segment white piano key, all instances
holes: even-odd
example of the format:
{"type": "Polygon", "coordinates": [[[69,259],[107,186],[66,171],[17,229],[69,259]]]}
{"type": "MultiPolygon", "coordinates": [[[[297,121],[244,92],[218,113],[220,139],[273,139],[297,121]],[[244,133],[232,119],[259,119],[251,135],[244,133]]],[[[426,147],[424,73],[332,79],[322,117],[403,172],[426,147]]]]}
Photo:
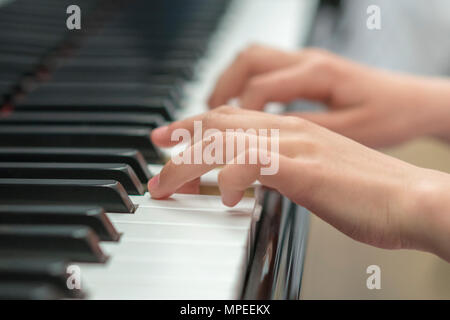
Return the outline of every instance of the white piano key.
{"type": "Polygon", "coordinates": [[[235,211],[239,211],[252,212],[254,205],[254,199],[250,198],[243,198],[241,202],[236,206],[232,208],[225,206],[222,202],[220,197],[207,195],[174,194],[169,199],[159,200],[152,199],[147,192],[144,196],[130,196],[133,203],[137,204],[141,207],[166,208],[172,208],[181,210],[184,208],[196,208],[196,210],[221,211],[226,210],[230,212],[235,211]]]}
{"type": "Polygon", "coordinates": [[[149,284],[142,284],[131,287],[125,284],[104,283],[93,285],[86,281],[87,285],[82,287],[90,295],[90,299],[108,300],[127,299],[159,299],[157,300],[173,299],[184,300],[182,299],[223,300],[234,299],[239,293],[240,288],[233,285],[216,285],[213,287],[209,285],[199,285],[195,283],[190,283],[186,285],[185,283],[180,283],[176,286],[166,286],[164,283],[158,282],[151,284],[159,290],[149,290],[149,284]]]}
{"type": "Polygon", "coordinates": [[[150,264],[135,264],[135,262],[121,261],[116,261],[113,257],[108,266],[93,266],[86,272],[82,272],[84,277],[92,277],[92,282],[98,282],[113,278],[117,279],[117,283],[122,282],[135,283],[139,284],[142,280],[151,281],[161,280],[163,278],[167,281],[184,281],[184,279],[197,279],[197,281],[203,281],[205,280],[220,283],[226,283],[235,279],[238,275],[238,269],[230,270],[230,264],[220,264],[210,265],[206,264],[184,263],[180,264],[182,260],[170,263],[165,261],[154,261],[150,264]],[[127,269],[132,269],[133,273],[123,273],[127,269]]]}
{"type": "Polygon", "coordinates": [[[166,208],[162,207],[154,208],[139,207],[133,215],[129,214],[124,214],[108,213],[108,217],[115,223],[124,222],[128,222],[154,224],[158,224],[162,225],[166,224],[177,225],[181,227],[185,225],[198,226],[207,226],[211,228],[241,228],[248,229],[250,218],[250,213],[237,211],[217,211],[198,210],[194,207],[188,208],[186,207],[182,210],[175,208],[166,208]]]}
{"type": "Polygon", "coordinates": [[[243,243],[247,240],[248,230],[243,228],[221,228],[220,232],[218,232],[216,227],[211,227],[207,225],[169,224],[159,224],[132,222],[116,222],[115,225],[116,229],[124,234],[122,238],[123,241],[127,241],[128,237],[135,239],[167,239],[180,240],[203,241],[207,238],[209,243],[227,243],[239,245],[243,243]]]}
{"type": "MultiPolygon", "coordinates": [[[[218,175],[221,169],[222,168],[216,168],[208,172],[201,177],[201,185],[206,186],[217,186],[218,184],[218,175]]],[[[159,173],[162,169],[163,165],[159,164],[149,164],[148,167],[150,171],[154,175],[159,173]]],[[[256,181],[252,183],[251,187],[255,187],[256,186],[261,185],[259,181],[256,181]]],[[[170,154],[167,154],[168,157],[170,157],[170,154]]]]}
{"type": "Polygon", "coordinates": [[[232,259],[241,252],[245,250],[246,243],[241,244],[241,246],[237,246],[232,244],[222,243],[218,243],[208,244],[208,240],[206,237],[203,242],[195,241],[172,241],[164,239],[160,240],[143,240],[139,241],[133,240],[126,241],[125,239],[116,244],[117,243],[103,243],[102,247],[105,252],[110,255],[119,254],[123,256],[137,257],[141,255],[152,257],[176,257],[182,259],[186,259],[193,258],[201,260],[205,260],[217,258],[223,259],[225,261],[232,259]]]}
{"type": "Polygon", "coordinates": [[[247,250],[239,246],[223,246],[212,244],[206,247],[202,244],[184,243],[166,243],[162,241],[136,243],[132,241],[115,244],[102,244],[105,251],[111,255],[111,260],[105,265],[81,265],[83,282],[89,285],[87,291],[96,293],[90,298],[109,299],[120,297],[145,299],[180,298],[208,298],[212,295],[218,298],[232,298],[231,292],[237,294],[245,271],[247,250]],[[113,282],[115,293],[121,286],[127,291],[122,291],[123,295],[101,290],[113,282]],[[216,294],[200,295],[212,290],[217,290],[216,294]],[[196,288],[194,291],[185,288],[196,288]]]}
{"type": "Polygon", "coordinates": [[[111,258],[106,265],[81,264],[83,282],[88,284],[87,291],[91,293],[91,299],[137,298],[141,299],[184,298],[203,297],[230,298],[238,296],[247,264],[249,237],[252,210],[255,206],[255,200],[251,198],[245,200],[236,208],[229,208],[223,205],[218,196],[207,196],[175,194],[171,200],[154,200],[147,196],[132,196],[133,203],[140,204],[135,214],[123,214],[107,213],[114,225],[123,235],[119,242],[102,242],[101,247],[111,258]],[[114,287],[109,290],[104,289],[114,282],[114,287]],[[120,294],[120,288],[126,289],[126,294],[120,294]]]}

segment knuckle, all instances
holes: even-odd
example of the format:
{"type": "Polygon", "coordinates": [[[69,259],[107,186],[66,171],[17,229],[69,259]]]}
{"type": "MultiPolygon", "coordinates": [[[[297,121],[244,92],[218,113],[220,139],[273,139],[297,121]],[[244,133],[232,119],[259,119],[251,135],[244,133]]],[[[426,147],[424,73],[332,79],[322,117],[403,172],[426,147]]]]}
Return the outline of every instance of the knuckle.
{"type": "Polygon", "coordinates": [[[205,139],[207,138],[203,139],[202,140],[201,142],[202,146],[202,150],[203,150],[211,143],[210,140],[211,139],[205,139]]]}
{"type": "Polygon", "coordinates": [[[215,109],[213,112],[223,114],[233,114],[237,112],[237,108],[231,106],[225,105],[224,105],[215,109]]]}
{"type": "Polygon", "coordinates": [[[217,113],[213,112],[208,112],[203,119],[203,129],[209,129],[214,127],[214,124],[213,124],[217,116],[217,113]]]}
{"type": "Polygon", "coordinates": [[[302,52],[307,56],[312,58],[315,57],[322,57],[329,56],[329,54],[327,51],[320,48],[314,47],[308,47],[310,48],[303,49],[302,52]]]}
{"type": "Polygon", "coordinates": [[[173,165],[174,165],[172,161],[169,161],[162,169],[159,174],[160,176],[160,178],[159,183],[160,187],[164,187],[165,182],[167,181],[167,177],[169,177],[171,173],[173,165]]]}
{"type": "Polygon", "coordinates": [[[221,186],[223,186],[227,184],[226,181],[226,175],[225,175],[223,170],[220,170],[218,174],[217,180],[218,178],[218,184],[221,186]]]}
{"type": "Polygon", "coordinates": [[[172,123],[168,124],[168,132],[172,133],[180,127],[178,126],[177,122],[170,122],[172,123]]]}
{"type": "Polygon", "coordinates": [[[251,54],[250,50],[247,48],[238,53],[236,57],[236,62],[242,63],[247,61],[249,58],[249,57],[251,54]]]}
{"type": "Polygon", "coordinates": [[[264,47],[260,44],[256,42],[252,42],[254,43],[251,43],[247,46],[245,50],[248,51],[258,51],[264,47]]]}
{"type": "Polygon", "coordinates": [[[283,121],[285,125],[292,128],[299,129],[303,131],[308,129],[311,123],[307,120],[300,117],[290,116],[286,116],[286,117],[283,121]]]}
{"type": "MultiPolygon", "coordinates": [[[[302,138],[297,142],[300,147],[301,151],[301,153],[310,159],[316,159],[320,153],[320,148],[321,150],[320,144],[316,141],[314,139],[302,138]]],[[[314,162],[315,166],[319,164],[314,162]]]]}
{"type": "MultiPolygon", "coordinates": [[[[217,128],[217,131],[212,134],[211,141],[218,141],[223,143],[224,144],[226,143],[227,136],[226,132],[222,131],[219,131],[217,128]]],[[[221,145],[222,151],[223,151],[224,146],[225,145],[221,145]]]]}
{"type": "Polygon", "coordinates": [[[212,129],[207,129],[211,132],[206,132],[205,130],[205,135],[203,139],[202,140],[202,147],[204,148],[206,147],[215,141],[226,141],[225,138],[226,140],[225,132],[218,130],[220,129],[210,128],[212,129]]]}
{"type": "Polygon", "coordinates": [[[309,61],[309,67],[313,72],[320,73],[327,73],[331,72],[335,70],[335,64],[333,60],[328,57],[324,56],[316,56],[309,61]]]}
{"type": "Polygon", "coordinates": [[[246,47],[242,52],[242,53],[247,54],[252,54],[260,50],[263,47],[259,44],[254,42],[255,43],[251,43],[248,45],[246,47]]]}
{"type": "Polygon", "coordinates": [[[245,92],[250,93],[260,92],[262,93],[261,89],[264,85],[264,80],[263,80],[259,77],[254,77],[250,79],[246,85],[245,90],[245,92]]]}
{"type": "Polygon", "coordinates": [[[204,129],[218,129],[223,125],[221,125],[224,121],[224,114],[222,113],[217,113],[211,112],[205,119],[204,129]]]}
{"type": "Polygon", "coordinates": [[[258,44],[254,43],[253,43],[249,45],[244,49],[239,52],[236,58],[237,61],[240,62],[246,62],[251,60],[257,52],[261,50],[262,46],[258,44]]]}

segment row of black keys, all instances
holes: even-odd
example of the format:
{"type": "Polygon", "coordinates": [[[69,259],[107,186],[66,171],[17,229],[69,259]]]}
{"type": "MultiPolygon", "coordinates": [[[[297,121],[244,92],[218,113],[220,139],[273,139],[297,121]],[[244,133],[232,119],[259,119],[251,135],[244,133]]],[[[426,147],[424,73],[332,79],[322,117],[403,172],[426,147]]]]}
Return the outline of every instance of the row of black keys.
{"type": "Polygon", "coordinates": [[[68,279],[70,275],[67,268],[71,262],[100,263],[106,262],[108,258],[99,245],[99,241],[119,241],[121,235],[116,230],[102,208],[94,206],[67,205],[59,206],[0,205],[0,299],[40,299],[79,298],[84,296],[82,291],[68,285],[68,279]]]}
{"type": "Polygon", "coordinates": [[[132,213],[136,209],[127,194],[142,195],[146,189],[146,183],[152,177],[145,160],[139,151],[134,149],[74,148],[24,148],[16,147],[4,148],[0,147],[0,202],[4,204],[71,204],[98,205],[110,212],[132,213]]]}

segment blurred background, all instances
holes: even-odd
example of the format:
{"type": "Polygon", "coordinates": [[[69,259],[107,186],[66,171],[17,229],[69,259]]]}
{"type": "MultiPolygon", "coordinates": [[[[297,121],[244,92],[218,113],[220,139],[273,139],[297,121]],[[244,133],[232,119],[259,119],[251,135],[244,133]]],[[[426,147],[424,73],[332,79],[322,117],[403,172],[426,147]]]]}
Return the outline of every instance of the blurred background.
{"type": "MultiPolygon", "coordinates": [[[[308,44],[314,46],[321,47],[363,63],[382,68],[424,75],[449,76],[450,69],[450,1],[442,0],[345,0],[341,1],[321,1],[308,44]],[[367,15],[366,10],[369,5],[378,5],[381,10],[381,30],[369,30],[366,26],[367,15]]],[[[407,250],[392,251],[375,248],[353,241],[316,217],[312,216],[304,270],[301,298],[306,299],[450,299],[450,264],[430,254],[407,250]],[[369,290],[366,286],[366,268],[373,264],[381,267],[381,290],[369,290]]],[[[419,166],[450,172],[450,146],[439,141],[427,138],[422,138],[383,152],[419,166]]]]}

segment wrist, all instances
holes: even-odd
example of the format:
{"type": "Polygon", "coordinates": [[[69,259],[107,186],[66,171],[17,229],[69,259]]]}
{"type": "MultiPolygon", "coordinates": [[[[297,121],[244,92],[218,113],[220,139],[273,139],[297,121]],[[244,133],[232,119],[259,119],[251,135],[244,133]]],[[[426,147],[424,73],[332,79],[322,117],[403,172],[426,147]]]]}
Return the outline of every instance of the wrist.
{"type": "Polygon", "coordinates": [[[409,225],[409,236],[413,239],[410,243],[412,248],[431,252],[450,262],[450,175],[440,172],[428,169],[420,169],[422,173],[413,183],[412,189],[410,213],[411,213],[409,225]]]}
{"type": "Polygon", "coordinates": [[[415,112],[419,123],[420,122],[422,134],[450,140],[450,80],[427,78],[429,79],[420,78],[416,78],[412,82],[411,93],[412,91],[410,104],[416,106],[415,112]]]}

